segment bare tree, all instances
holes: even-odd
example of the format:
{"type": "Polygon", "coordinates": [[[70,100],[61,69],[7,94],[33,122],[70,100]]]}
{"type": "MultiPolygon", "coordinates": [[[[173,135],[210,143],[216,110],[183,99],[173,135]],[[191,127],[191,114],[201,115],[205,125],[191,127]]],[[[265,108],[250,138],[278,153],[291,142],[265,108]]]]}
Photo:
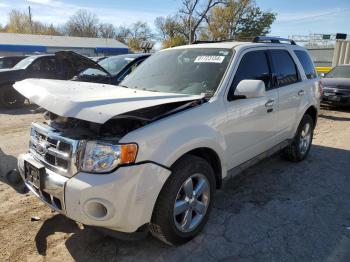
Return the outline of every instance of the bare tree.
{"type": "Polygon", "coordinates": [[[88,37],[97,37],[98,35],[98,31],[99,27],[98,25],[99,21],[96,15],[86,10],[82,9],[76,12],[73,16],[71,16],[66,24],[65,28],[66,34],[71,36],[88,37]]]}
{"type": "Polygon", "coordinates": [[[148,24],[144,22],[139,21],[129,26],[121,26],[117,28],[116,33],[116,39],[123,43],[128,45],[130,49],[134,50],[135,51],[140,51],[141,49],[141,43],[145,41],[152,41],[154,37],[154,35],[148,24]]]}
{"type": "Polygon", "coordinates": [[[116,30],[116,39],[121,42],[125,44],[129,43],[128,42],[129,37],[130,39],[131,32],[130,28],[125,25],[121,26],[119,26],[116,30]]]}
{"type": "Polygon", "coordinates": [[[111,24],[100,24],[99,27],[99,37],[106,38],[115,38],[116,36],[116,32],[115,27],[111,24]]]}
{"type": "Polygon", "coordinates": [[[179,12],[181,18],[185,26],[182,33],[184,33],[190,44],[196,39],[196,33],[200,26],[207,18],[209,11],[214,7],[221,4],[224,4],[228,1],[226,0],[182,0],[182,6],[179,12]]]}
{"type": "Polygon", "coordinates": [[[9,14],[9,20],[7,24],[1,31],[12,33],[35,34],[61,35],[59,34],[61,34],[57,28],[52,25],[47,25],[42,23],[38,21],[31,21],[28,14],[27,13],[16,10],[12,10],[9,14]]]}

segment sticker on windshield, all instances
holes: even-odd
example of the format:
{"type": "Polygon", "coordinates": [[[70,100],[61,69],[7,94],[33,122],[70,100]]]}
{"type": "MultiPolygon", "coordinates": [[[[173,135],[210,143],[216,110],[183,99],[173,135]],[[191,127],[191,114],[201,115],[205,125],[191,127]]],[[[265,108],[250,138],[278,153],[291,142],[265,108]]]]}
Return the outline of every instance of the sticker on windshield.
{"type": "Polygon", "coordinates": [[[199,56],[195,59],[194,63],[222,63],[224,61],[225,57],[226,56],[199,56]]]}

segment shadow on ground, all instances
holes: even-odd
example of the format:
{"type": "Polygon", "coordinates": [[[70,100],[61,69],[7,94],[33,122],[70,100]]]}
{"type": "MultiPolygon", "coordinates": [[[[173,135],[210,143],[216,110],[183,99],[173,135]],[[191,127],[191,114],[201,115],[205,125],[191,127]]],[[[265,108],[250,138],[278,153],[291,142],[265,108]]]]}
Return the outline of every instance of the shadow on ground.
{"type": "Polygon", "coordinates": [[[14,189],[19,193],[26,193],[27,191],[23,182],[23,180],[16,176],[16,177],[12,176],[12,172],[16,172],[15,171],[17,167],[17,158],[11,155],[7,155],[0,147],[0,182],[2,182],[10,186],[14,189]]]}
{"type": "Polygon", "coordinates": [[[0,114],[11,115],[26,115],[35,113],[38,110],[40,110],[37,105],[31,104],[25,104],[24,106],[20,108],[11,109],[1,108],[0,106],[0,114]]]}
{"type": "Polygon", "coordinates": [[[129,242],[112,239],[90,229],[80,229],[73,221],[59,215],[46,220],[36,237],[37,246],[39,254],[46,255],[46,237],[57,232],[73,233],[64,243],[75,261],[155,261],[214,261],[218,260],[237,261],[350,261],[350,173],[350,151],[320,146],[314,146],[308,159],[300,163],[291,163],[283,160],[277,155],[262,162],[246,171],[240,176],[229,180],[224,189],[217,192],[209,221],[202,234],[187,244],[179,247],[170,247],[150,237],[139,241],[129,242]]]}

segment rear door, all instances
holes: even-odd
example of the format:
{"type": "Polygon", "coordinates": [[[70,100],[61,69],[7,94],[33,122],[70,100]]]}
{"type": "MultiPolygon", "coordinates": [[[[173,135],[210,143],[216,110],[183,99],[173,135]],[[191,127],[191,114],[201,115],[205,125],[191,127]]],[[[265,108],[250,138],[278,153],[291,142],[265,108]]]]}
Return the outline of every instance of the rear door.
{"type": "Polygon", "coordinates": [[[251,50],[245,51],[242,55],[229,91],[226,104],[227,116],[227,122],[225,123],[224,134],[227,146],[228,158],[230,164],[229,168],[236,166],[264,152],[275,144],[274,138],[276,134],[276,117],[278,106],[278,95],[276,90],[272,88],[271,77],[271,69],[269,63],[267,51],[262,49],[258,50],[251,50]],[[257,98],[245,99],[236,98],[234,95],[235,90],[239,82],[246,79],[251,80],[264,80],[266,88],[266,96],[257,98]]]}
{"type": "Polygon", "coordinates": [[[290,52],[286,49],[273,49],[269,51],[270,55],[273,73],[273,82],[278,91],[279,103],[277,118],[277,127],[279,140],[283,140],[291,138],[291,133],[296,123],[302,102],[303,97],[305,94],[304,86],[297,66],[290,52]]]}

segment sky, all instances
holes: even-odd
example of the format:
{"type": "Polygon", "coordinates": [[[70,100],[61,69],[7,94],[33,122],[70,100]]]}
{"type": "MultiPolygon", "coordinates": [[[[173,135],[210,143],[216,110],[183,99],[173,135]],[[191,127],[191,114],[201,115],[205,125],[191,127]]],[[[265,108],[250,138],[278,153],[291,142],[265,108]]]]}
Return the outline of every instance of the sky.
{"type": "MultiPolygon", "coordinates": [[[[140,20],[148,22],[151,27],[153,27],[155,18],[159,16],[173,15],[180,6],[181,0],[89,0],[0,0],[0,24],[5,25],[8,18],[8,14],[11,9],[18,9],[26,12],[29,4],[32,10],[33,19],[49,24],[59,25],[64,23],[71,15],[79,9],[87,9],[97,14],[100,21],[104,23],[111,23],[117,26],[122,25],[128,25],[140,20]]],[[[277,13],[277,18],[275,22],[272,26],[270,35],[284,37],[295,35],[307,35],[311,33],[321,33],[330,34],[339,32],[350,34],[350,0],[256,0],[258,6],[264,10],[268,10],[277,13]]]]}

